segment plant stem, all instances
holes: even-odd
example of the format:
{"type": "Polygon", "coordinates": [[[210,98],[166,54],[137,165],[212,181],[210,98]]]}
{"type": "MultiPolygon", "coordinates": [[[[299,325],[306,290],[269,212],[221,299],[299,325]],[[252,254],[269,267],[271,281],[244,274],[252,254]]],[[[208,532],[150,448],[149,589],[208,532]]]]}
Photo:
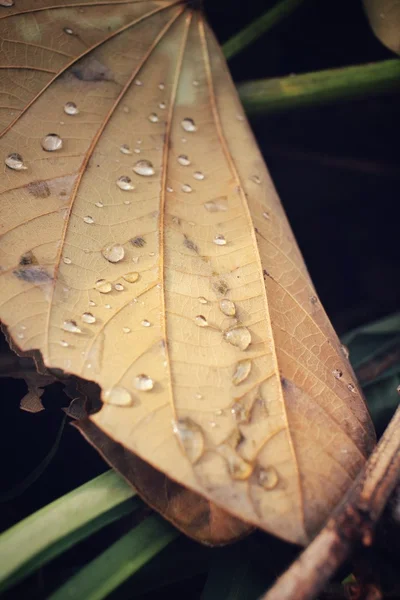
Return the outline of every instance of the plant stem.
{"type": "Polygon", "coordinates": [[[325,70],[298,75],[247,82],[238,86],[238,90],[243,104],[249,114],[266,113],[336,101],[341,99],[354,98],[370,94],[378,94],[394,89],[400,89],[400,59],[390,59],[384,61],[356,66],[325,70]]]}
{"type": "Polygon", "coordinates": [[[295,8],[301,4],[303,0],[283,0],[275,6],[227,41],[223,46],[223,51],[227,60],[229,60],[260,37],[261,35],[269,30],[287,16],[289,16],[295,8]]]}

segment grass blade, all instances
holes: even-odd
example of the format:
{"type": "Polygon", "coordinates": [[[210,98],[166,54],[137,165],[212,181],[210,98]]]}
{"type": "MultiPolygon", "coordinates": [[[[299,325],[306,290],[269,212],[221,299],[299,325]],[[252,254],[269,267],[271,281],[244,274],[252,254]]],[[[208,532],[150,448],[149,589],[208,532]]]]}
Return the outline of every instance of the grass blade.
{"type": "Polygon", "coordinates": [[[80,600],[100,600],[105,598],[179,535],[178,531],[158,516],[150,516],[116,542],[71,578],[53,594],[49,598],[49,600],[65,600],[69,599],[80,600]]]}
{"type": "Polygon", "coordinates": [[[48,505],[9,529],[0,536],[0,562],[1,566],[0,583],[0,592],[13,585],[64,551],[106,525],[118,519],[136,508],[140,501],[133,497],[136,492],[118,475],[111,470],[96,478],[48,505]]]}

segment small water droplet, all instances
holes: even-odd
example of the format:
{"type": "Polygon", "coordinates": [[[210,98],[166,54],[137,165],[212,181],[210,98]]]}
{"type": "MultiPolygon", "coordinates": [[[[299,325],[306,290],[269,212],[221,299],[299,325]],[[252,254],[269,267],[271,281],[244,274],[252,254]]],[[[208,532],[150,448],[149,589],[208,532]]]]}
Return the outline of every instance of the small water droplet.
{"type": "Polygon", "coordinates": [[[90,224],[94,224],[95,221],[94,220],[91,216],[85,216],[83,219],[85,223],[90,224]]]}
{"type": "Polygon", "coordinates": [[[188,166],[192,163],[191,162],[187,155],[179,155],[177,161],[178,159],[178,163],[183,166],[188,166]]]}
{"type": "Polygon", "coordinates": [[[119,244],[115,244],[113,245],[109,245],[104,247],[101,252],[104,258],[110,262],[115,263],[120,262],[124,258],[125,254],[124,247],[119,244]]]}
{"type": "Polygon", "coordinates": [[[168,186],[167,186],[166,190],[168,193],[172,193],[174,191],[172,187],[168,186]]]}
{"type": "Polygon", "coordinates": [[[112,308],[110,304],[105,304],[105,308],[107,309],[111,309],[112,308]]]}
{"type": "Polygon", "coordinates": [[[66,264],[71,264],[72,262],[72,260],[71,259],[67,257],[63,257],[63,262],[66,264]]]}
{"type": "Polygon", "coordinates": [[[204,297],[203,298],[202,296],[198,298],[198,301],[202,304],[208,304],[208,300],[204,297]]]}
{"type": "Polygon", "coordinates": [[[127,144],[122,144],[119,149],[121,153],[127,155],[131,155],[132,153],[132,152],[130,148],[127,144]]]}
{"type": "Polygon", "coordinates": [[[64,340],[60,340],[59,343],[62,347],[69,347],[69,343],[64,340]]]}
{"type": "Polygon", "coordinates": [[[152,378],[147,375],[143,374],[140,374],[134,378],[134,385],[137,390],[144,391],[148,391],[152,390],[154,386],[154,382],[152,378]]]}
{"type": "Polygon", "coordinates": [[[24,338],[24,334],[22,333],[17,333],[17,338],[22,339],[24,338]]]}
{"type": "Polygon", "coordinates": [[[151,176],[155,174],[155,171],[153,166],[151,162],[147,160],[140,160],[134,165],[133,169],[136,174],[147,177],[147,176],[151,176]]]}
{"type": "Polygon", "coordinates": [[[208,322],[204,315],[197,315],[195,318],[195,323],[200,327],[208,327],[208,322]]]}
{"type": "Polygon", "coordinates": [[[153,123],[157,123],[159,122],[159,118],[157,114],[155,113],[151,113],[148,118],[149,121],[153,123]]]}
{"type": "Polygon", "coordinates": [[[125,407],[133,405],[133,401],[130,393],[126,388],[116,386],[106,390],[102,394],[102,401],[106,403],[111,405],[125,407]]]}
{"type": "Polygon", "coordinates": [[[24,164],[23,159],[21,155],[17,153],[10,153],[5,159],[5,163],[8,168],[15,170],[26,170],[27,168],[24,164]]]}
{"type": "Polygon", "coordinates": [[[269,220],[270,218],[270,216],[268,212],[263,212],[262,215],[264,219],[269,220]]]}
{"type": "Polygon", "coordinates": [[[131,178],[127,176],[122,176],[117,179],[116,183],[119,188],[124,191],[129,191],[134,189],[135,187],[132,183],[131,178]]]}
{"type": "Polygon", "coordinates": [[[78,326],[75,320],[65,320],[63,324],[63,329],[68,332],[75,333],[80,333],[82,332],[80,328],[78,326]]]}
{"type": "Polygon", "coordinates": [[[197,400],[201,400],[203,399],[203,395],[201,393],[197,393],[196,392],[195,397],[197,400]]]}
{"type": "Polygon", "coordinates": [[[48,152],[58,151],[58,150],[62,149],[63,145],[62,139],[61,138],[58,134],[54,133],[48,133],[41,141],[41,145],[43,149],[44,150],[48,152]]]}
{"type": "Polygon", "coordinates": [[[124,286],[120,283],[116,283],[114,287],[116,291],[122,291],[124,290],[124,286]]]}
{"type": "Polygon", "coordinates": [[[124,106],[123,108],[123,112],[127,114],[130,112],[130,108],[128,106],[124,106]]]}
{"type": "Polygon", "coordinates": [[[217,245],[222,246],[226,245],[227,243],[225,236],[222,234],[217,234],[214,238],[213,242],[217,245]]]}
{"type": "Polygon", "coordinates": [[[259,468],[257,479],[260,486],[267,490],[271,490],[275,488],[279,481],[279,477],[277,472],[274,467],[271,466],[266,468],[259,468]]]}
{"type": "Polygon", "coordinates": [[[216,212],[223,212],[228,210],[227,205],[220,201],[216,200],[214,201],[209,201],[204,204],[204,208],[208,211],[213,213],[216,212]]]}
{"type": "Polygon", "coordinates": [[[151,325],[151,323],[146,319],[145,319],[141,321],[141,325],[144,327],[150,327],[151,325]]]}
{"type": "Polygon", "coordinates": [[[181,188],[183,192],[187,193],[191,193],[192,191],[192,187],[188,184],[183,184],[181,188]]]}
{"type": "Polygon", "coordinates": [[[193,86],[198,87],[199,85],[199,81],[197,80],[193,80],[192,82],[193,86]]]}
{"type": "Polygon", "coordinates": [[[139,79],[135,79],[134,83],[136,84],[134,85],[140,86],[144,85],[143,84],[141,80],[139,79]]]}
{"type": "Polygon", "coordinates": [[[180,419],[180,420],[173,422],[173,431],[178,438],[185,451],[188,458],[192,463],[196,462],[202,455],[204,448],[204,440],[202,431],[200,427],[190,419],[180,419]]]}
{"type": "Polygon", "coordinates": [[[123,327],[122,331],[124,332],[122,333],[129,334],[131,331],[132,330],[128,327],[123,327]]]}
{"type": "Polygon", "coordinates": [[[77,106],[74,102],[67,102],[64,106],[64,112],[69,115],[74,116],[72,115],[77,115],[79,112],[79,110],[77,106]]]}
{"type": "Polygon", "coordinates": [[[164,90],[165,88],[165,84],[161,82],[158,86],[158,87],[160,90],[164,90]]]}
{"type": "Polygon", "coordinates": [[[181,125],[183,129],[187,132],[195,132],[197,131],[197,127],[193,119],[189,118],[186,118],[182,120],[181,125]]]}
{"type": "Polygon", "coordinates": [[[141,153],[141,149],[137,148],[135,148],[134,151],[134,153],[139,154],[141,153]]]}
{"type": "Polygon", "coordinates": [[[235,303],[228,299],[222,299],[219,304],[220,308],[221,311],[227,316],[234,317],[236,313],[236,308],[235,303]]]}
{"type": "Polygon", "coordinates": [[[194,179],[201,181],[205,179],[205,175],[201,172],[200,171],[196,171],[193,175],[194,179]]]}
{"type": "Polygon", "coordinates": [[[103,202],[99,201],[95,203],[95,206],[99,208],[105,207],[104,206],[103,202]]]}
{"type": "Polygon", "coordinates": [[[251,336],[250,332],[247,328],[242,326],[238,326],[228,330],[224,332],[223,336],[225,341],[236,347],[237,347],[241,350],[246,350],[251,342],[251,336]]]}
{"type": "Polygon", "coordinates": [[[134,283],[138,281],[139,277],[139,273],[135,272],[131,272],[124,275],[123,274],[123,279],[129,283],[134,283]]]}
{"type": "Polygon", "coordinates": [[[66,27],[62,30],[68,35],[75,35],[74,32],[71,28],[67,27],[66,27]]]}
{"type": "Polygon", "coordinates": [[[251,360],[247,359],[240,361],[236,364],[234,373],[232,379],[234,385],[239,385],[247,379],[250,374],[252,366],[251,360]]]}
{"type": "Polygon", "coordinates": [[[163,110],[166,108],[166,103],[164,102],[160,102],[159,104],[159,108],[163,110]]]}
{"type": "Polygon", "coordinates": [[[357,393],[356,387],[351,383],[350,382],[347,386],[348,390],[353,393],[357,393]]]}
{"type": "Polygon", "coordinates": [[[257,175],[252,175],[250,178],[251,181],[259,185],[260,183],[261,185],[261,178],[257,175]]]}
{"type": "Polygon", "coordinates": [[[95,287],[99,292],[104,294],[112,291],[112,284],[104,279],[100,279],[96,281],[95,286],[95,287]]]}
{"type": "Polygon", "coordinates": [[[340,379],[343,375],[343,373],[342,371],[338,369],[334,369],[332,372],[334,376],[336,379],[340,379]]]}
{"type": "Polygon", "coordinates": [[[93,314],[89,312],[86,312],[82,314],[82,319],[84,322],[88,324],[92,324],[96,322],[96,318],[93,314]]]}
{"type": "Polygon", "coordinates": [[[96,306],[96,304],[93,300],[89,300],[89,305],[92,306],[96,306]]]}

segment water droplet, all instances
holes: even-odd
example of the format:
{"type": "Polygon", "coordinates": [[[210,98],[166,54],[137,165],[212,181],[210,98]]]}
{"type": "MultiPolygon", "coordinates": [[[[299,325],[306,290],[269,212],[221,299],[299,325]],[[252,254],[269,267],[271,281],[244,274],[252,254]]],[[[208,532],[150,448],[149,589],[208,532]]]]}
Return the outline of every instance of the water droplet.
{"type": "Polygon", "coordinates": [[[119,244],[115,244],[113,245],[109,245],[104,247],[101,252],[104,258],[110,262],[115,263],[120,262],[124,258],[125,254],[124,247],[119,244]]]}
{"type": "Polygon", "coordinates": [[[68,342],[67,342],[64,340],[60,340],[59,343],[62,347],[67,347],[69,346],[68,342]]]}
{"type": "Polygon", "coordinates": [[[69,115],[77,115],[79,112],[79,110],[77,106],[74,102],[67,102],[64,106],[64,112],[69,115]]]}
{"type": "Polygon", "coordinates": [[[195,323],[200,327],[208,327],[208,322],[204,315],[197,315],[195,318],[195,323]]]}
{"type": "Polygon", "coordinates": [[[141,321],[141,325],[144,327],[150,327],[151,325],[151,323],[146,319],[145,319],[141,321]]]}
{"type": "Polygon", "coordinates": [[[222,246],[226,245],[227,243],[225,236],[222,234],[217,234],[214,238],[213,242],[217,245],[222,246]]]}
{"type": "Polygon", "coordinates": [[[166,190],[168,193],[172,193],[174,191],[172,187],[168,186],[167,186],[166,190]]]}
{"type": "Polygon", "coordinates": [[[75,333],[80,333],[82,332],[80,328],[78,326],[75,320],[65,320],[63,324],[63,329],[68,332],[75,333]]]}
{"type": "Polygon", "coordinates": [[[242,350],[246,350],[251,342],[251,335],[249,330],[246,327],[240,326],[239,327],[235,327],[224,332],[223,336],[225,341],[242,350]]]}
{"type": "Polygon", "coordinates": [[[239,385],[247,379],[250,374],[252,366],[251,360],[247,359],[240,361],[236,364],[234,373],[232,379],[234,385],[239,385]]]}
{"type": "Polygon", "coordinates": [[[182,120],[181,125],[183,129],[187,132],[193,132],[197,131],[197,127],[193,119],[189,118],[186,118],[182,120]]]}
{"type": "Polygon", "coordinates": [[[105,304],[105,308],[107,309],[111,309],[112,308],[110,304],[105,304]]]}
{"type": "Polygon", "coordinates": [[[357,393],[356,387],[351,383],[350,382],[347,386],[348,390],[353,393],[357,393]]]}
{"type": "Polygon", "coordinates": [[[230,300],[226,299],[222,299],[219,304],[221,312],[227,316],[234,317],[236,313],[236,307],[234,303],[230,300]]]}
{"type": "Polygon", "coordinates": [[[192,191],[192,187],[188,184],[183,184],[181,188],[183,192],[187,193],[191,193],[192,191]]]}
{"type": "Polygon", "coordinates": [[[350,356],[349,350],[346,345],[341,345],[340,347],[342,352],[346,359],[349,359],[349,354],[350,356]]]}
{"type": "Polygon", "coordinates": [[[192,82],[193,86],[198,87],[199,85],[199,81],[197,80],[193,80],[192,82]]]}
{"type": "Polygon", "coordinates": [[[342,371],[338,369],[334,369],[332,372],[334,376],[336,379],[340,379],[343,375],[343,373],[342,371]]]}
{"type": "Polygon", "coordinates": [[[151,162],[147,160],[140,160],[134,165],[133,169],[136,174],[143,176],[151,176],[155,174],[155,171],[153,166],[151,162]]]}
{"type": "Polygon", "coordinates": [[[8,168],[15,170],[26,170],[27,168],[24,164],[23,159],[21,155],[17,153],[10,153],[5,159],[5,163],[8,168]]]}
{"type": "Polygon", "coordinates": [[[188,166],[192,163],[191,162],[187,155],[179,155],[177,161],[178,159],[178,163],[183,166],[188,166]]]}
{"type": "Polygon", "coordinates": [[[52,133],[48,133],[41,141],[41,145],[43,149],[44,150],[48,152],[58,151],[59,150],[63,147],[63,143],[62,140],[58,134],[52,133]]]}
{"type": "Polygon", "coordinates": [[[71,264],[72,262],[72,260],[71,259],[67,257],[63,257],[63,262],[66,264],[71,264]]]}
{"type": "Polygon", "coordinates": [[[202,431],[200,427],[190,419],[181,419],[173,423],[173,431],[178,438],[185,451],[188,458],[192,463],[196,462],[202,455],[204,448],[204,440],[202,431]]]}
{"type": "Polygon", "coordinates": [[[136,84],[134,85],[140,86],[144,85],[143,84],[141,80],[137,79],[135,79],[134,83],[136,84]]]}
{"type": "Polygon", "coordinates": [[[197,180],[201,181],[205,179],[205,175],[201,172],[200,171],[196,171],[193,175],[193,177],[197,180]]]}
{"type": "Polygon", "coordinates": [[[270,216],[268,212],[263,212],[262,215],[264,219],[269,220],[270,218],[270,216]]]}
{"type": "Polygon", "coordinates": [[[134,380],[134,385],[137,390],[144,391],[148,391],[152,390],[154,386],[154,382],[152,378],[147,375],[143,374],[139,374],[141,375],[136,376],[134,380]]]}
{"type": "Polygon", "coordinates": [[[132,330],[128,327],[123,327],[122,331],[124,332],[122,333],[129,334],[131,331],[132,330]]]}
{"type": "Polygon", "coordinates": [[[0,2],[0,6],[6,7],[10,7],[14,6],[14,0],[1,0],[0,2]]]}
{"type": "Polygon", "coordinates": [[[131,155],[132,153],[132,152],[130,148],[127,144],[122,144],[119,149],[121,153],[127,155],[131,155]]]}
{"type": "Polygon", "coordinates": [[[95,206],[99,208],[105,207],[104,206],[103,202],[99,201],[95,203],[95,206]]]}
{"type": "Polygon", "coordinates": [[[92,306],[96,306],[96,304],[93,300],[89,300],[89,305],[92,306]]]}
{"type": "Polygon", "coordinates": [[[116,283],[114,287],[116,291],[122,291],[124,290],[124,286],[120,283],[116,283]]]}
{"type": "Polygon", "coordinates": [[[104,294],[112,291],[112,284],[104,279],[100,279],[96,281],[95,286],[95,287],[99,292],[104,294]]]}
{"type": "Polygon", "coordinates": [[[89,312],[86,312],[82,314],[82,319],[84,322],[88,324],[92,324],[96,322],[96,318],[93,314],[89,312]]]}
{"type": "Polygon", "coordinates": [[[68,27],[66,27],[62,30],[68,35],[75,35],[74,31],[70,28],[68,27]]]}
{"type": "Polygon", "coordinates": [[[252,175],[250,178],[251,181],[257,184],[261,184],[261,178],[257,175],[252,175]]]}
{"type": "Polygon", "coordinates": [[[164,90],[165,89],[165,85],[164,83],[160,83],[158,86],[158,87],[160,90],[164,90]]]}
{"type": "Polygon", "coordinates": [[[244,121],[245,119],[246,118],[242,115],[240,114],[239,113],[236,117],[238,121],[244,121]]]}
{"type": "Polygon", "coordinates": [[[123,279],[129,283],[134,283],[138,281],[139,277],[139,273],[135,272],[131,272],[124,275],[123,274],[123,279]]]}
{"type": "Polygon", "coordinates": [[[83,219],[85,223],[90,224],[94,224],[95,221],[94,220],[91,216],[85,216],[83,219]]]}
{"type": "Polygon", "coordinates": [[[124,407],[133,405],[132,397],[129,391],[124,388],[116,386],[104,391],[102,394],[102,398],[103,402],[116,406],[124,407]]]}
{"type": "Polygon", "coordinates": [[[166,103],[164,102],[160,102],[159,107],[160,109],[164,110],[166,107],[166,103]]]}
{"type": "Polygon", "coordinates": [[[139,148],[135,148],[134,151],[134,153],[139,154],[141,153],[141,150],[139,148]]]}
{"type": "Polygon", "coordinates": [[[266,490],[270,490],[274,489],[277,485],[279,481],[279,477],[277,472],[274,467],[271,466],[264,469],[265,468],[259,468],[257,479],[259,484],[266,490]]]}
{"type": "Polygon", "coordinates": [[[151,113],[148,118],[149,121],[153,123],[157,123],[159,122],[159,118],[157,114],[155,113],[151,113]]]}
{"type": "Polygon", "coordinates": [[[127,176],[122,176],[117,179],[116,183],[119,188],[124,191],[129,191],[134,189],[135,187],[132,183],[131,178],[127,176]]]}
{"type": "Polygon", "coordinates": [[[204,297],[199,297],[198,300],[201,304],[208,304],[208,300],[204,297]]]}
{"type": "Polygon", "coordinates": [[[205,209],[210,212],[223,212],[228,210],[227,206],[223,202],[216,200],[214,201],[209,201],[204,204],[205,209]]]}

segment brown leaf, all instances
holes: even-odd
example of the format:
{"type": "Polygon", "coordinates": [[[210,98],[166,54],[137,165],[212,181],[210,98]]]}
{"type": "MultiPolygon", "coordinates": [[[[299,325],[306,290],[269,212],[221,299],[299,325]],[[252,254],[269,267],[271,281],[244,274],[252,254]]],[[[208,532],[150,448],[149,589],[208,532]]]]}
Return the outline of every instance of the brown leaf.
{"type": "MultiPolygon", "coordinates": [[[[0,245],[2,297],[0,316],[21,350],[40,350],[45,365],[99,384],[104,405],[91,419],[97,429],[176,483],[207,499],[205,512],[215,505],[236,518],[297,543],[305,543],[315,534],[357,474],[374,444],[373,428],[352,371],[318,299],[272,183],[243,112],[219,48],[202,16],[181,3],[117,0],[98,4],[65,2],[61,11],[45,1],[20,0],[17,7],[5,10],[0,29],[9,46],[3,67],[4,129],[0,149],[5,162],[0,186],[3,236],[0,245]]],[[[152,483],[148,500],[155,506],[159,484],[152,483]]]]}

